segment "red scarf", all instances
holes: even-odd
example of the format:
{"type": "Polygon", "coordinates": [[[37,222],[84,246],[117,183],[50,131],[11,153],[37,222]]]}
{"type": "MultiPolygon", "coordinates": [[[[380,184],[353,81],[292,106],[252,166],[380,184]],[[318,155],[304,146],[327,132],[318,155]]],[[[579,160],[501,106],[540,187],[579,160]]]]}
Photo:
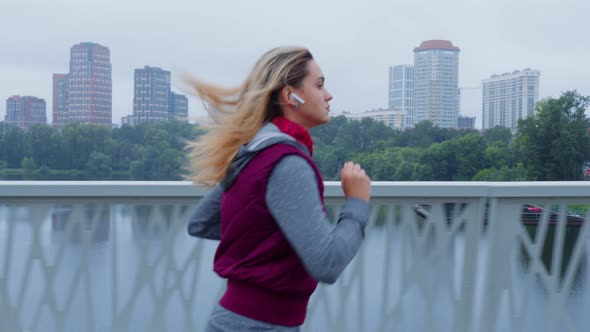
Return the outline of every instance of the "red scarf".
{"type": "Polygon", "coordinates": [[[307,147],[311,155],[313,155],[313,142],[311,137],[307,129],[300,125],[294,122],[283,117],[276,116],[278,117],[273,118],[272,123],[276,125],[282,132],[288,134],[307,147]]]}

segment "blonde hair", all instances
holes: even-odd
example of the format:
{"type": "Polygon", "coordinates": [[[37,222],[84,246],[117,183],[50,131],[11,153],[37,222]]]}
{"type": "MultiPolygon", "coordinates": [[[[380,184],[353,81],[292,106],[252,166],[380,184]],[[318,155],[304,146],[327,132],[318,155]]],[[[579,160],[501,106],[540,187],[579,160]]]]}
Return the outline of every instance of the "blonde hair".
{"type": "Polygon", "coordinates": [[[196,184],[212,186],[225,178],[228,168],[241,146],[250,141],[266,122],[270,121],[275,117],[283,114],[279,101],[280,91],[287,85],[299,87],[307,73],[307,62],[314,58],[306,48],[284,47],[273,49],[266,53],[257,61],[252,70],[245,80],[240,86],[229,88],[217,86],[193,79],[189,82],[206,106],[207,111],[215,123],[201,138],[188,144],[190,167],[190,173],[189,178],[196,184]]]}

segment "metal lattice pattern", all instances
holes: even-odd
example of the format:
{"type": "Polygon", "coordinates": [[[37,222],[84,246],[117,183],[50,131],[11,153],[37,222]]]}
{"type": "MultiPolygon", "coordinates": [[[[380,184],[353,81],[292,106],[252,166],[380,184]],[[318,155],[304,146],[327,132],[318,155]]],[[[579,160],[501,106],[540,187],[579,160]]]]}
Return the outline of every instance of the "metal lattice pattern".
{"type": "Polygon", "coordinates": [[[429,202],[426,207],[430,210],[424,217],[416,213],[417,202],[376,206],[372,218],[362,250],[347,271],[337,286],[321,286],[312,302],[310,318],[307,325],[310,330],[316,330],[319,323],[319,330],[359,331],[468,331],[472,316],[474,281],[476,277],[479,242],[477,237],[483,236],[483,224],[480,217],[480,200],[458,202],[429,202]]]}
{"type": "MultiPolygon", "coordinates": [[[[321,285],[312,298],[304,331],[583,331],[590,323],[590,292],[588,258],[590,251],[590,233],[587,223],[575,223],[589,215],[573,218],[568,211],[572,202],[550,199],[535,201],[536,220],[527,220],[522,215],[530,201],[494,198],[443,199],[443,198],[415,200],[392,199],[379,201],[374,207],[365,241],[359,253],[335,285],[321,285]]],[[[186,233],[186,225],[192,206],[180,204],[31,204],[0,205],[0,317],[4,331],[202,331],[212,307],[223,291],[223,282],[211,271],[216,242],[191,238],[186,233]]],[[[329,209],[331,217],[336,219],[341,201],[335,199],[329,209]]]]}

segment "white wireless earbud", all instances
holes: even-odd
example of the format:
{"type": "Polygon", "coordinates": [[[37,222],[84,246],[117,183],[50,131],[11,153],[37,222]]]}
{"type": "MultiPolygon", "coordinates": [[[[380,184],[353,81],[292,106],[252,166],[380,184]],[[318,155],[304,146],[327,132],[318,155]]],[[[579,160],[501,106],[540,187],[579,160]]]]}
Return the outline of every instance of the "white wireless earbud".
{"type": "Polygon", "coordinates": [[[295,93],[291,93],[290,98],[290,99],[294,100],[299,103],[303,105],[306,102],[303,99],[296,94],[295,93]]]}

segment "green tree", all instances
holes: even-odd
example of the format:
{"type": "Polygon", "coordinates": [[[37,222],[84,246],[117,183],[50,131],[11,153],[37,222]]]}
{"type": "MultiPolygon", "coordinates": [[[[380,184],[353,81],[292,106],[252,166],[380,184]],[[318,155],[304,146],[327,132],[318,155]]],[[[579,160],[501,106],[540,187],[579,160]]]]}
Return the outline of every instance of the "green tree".
{"type": "Polygon", "coordinates": [[[58,129],[45,125],[36,125],[29,128],[26,133],[25,145],[27,154],[34,160],[37,165],[46,165],[55,168],[57,168],[59,164],[59,160],[62,155],[60,152],[60,135],[58,129]]]}
{"type": "Polygon", "coordinates": [[[105,126],[73,123],[65,125],[62,131],[63,141],[65,153],[67,157],[66,164],[66,169],[73,169],[84,170],[92,152],[99,152],[108,155],[111,148],[110,146],[112,129],[105,126]]]}
{"type": "Polygon", "coordinates": [[[435,143],[434,133],[437,129],[431,121],[422,121],[418,123],[413,127],[407,130],[399,136],[396,145],[400,146],[419,147],[428,147],[435,143]]]}
{"type": "Polygon", "coordinates": [[[484,155],[485,144],[484,140],[480,135],[473,133],[467,133],[466,135],[457,137],[440,143],[434,143],[422,155],[421,162],[430,166],[435,180],[444,181],[469,181],[478,171],[486,166],[485,159],[481,157],[484,155]]]}
{"type": "Polygon", "coordinates": [[[173,146],[174,136],[169,134],[166,130],[153,126],[147,129],[145,135],[145,146],[142,152],[142,158],[144,173],[145,180],[179,180],[181,174],[184,154],[173,146]]]}
{"type": "Polygon", "coordinates": [[[5,173],[4,171],[7,167],[7,162],[3,160],[0,160],[0,179],[3,179],[5,175],[3,174],[5,173]]]}
{"type": "Polygon", "coordinates": [[[414,170],[414,164],[409,162],[402,162],[400,166],[398,168],[393,178],[397,181],[408,181],[412,178],[414,170]]]}
{"type": "Polygon", "coordinates": [[[21,166],[21,162],[25,156],[25,135],[24,131],[20,128],[13,126],[7,126],[3,127],[1,139],[2,138],[0,146],[0,154],[2,155],[2,159],[6,161],[8,168],[18,168],[21,166]]]}
{"type": "Polygon", "coordinates": [[[414,172],[414,174],[412,180],[415,181],[432,181],[436,180],[435,176],[436,176],[434,171],[430,165],[419,164],[415,167],[414,172]]]}
{"type": "Polygon", "coordinates": [[[340,169],[347,160],[346,160],[349,154],[344,151],[341,147],[330,145],[321,145],[321,144],[314,148],[313,158],[325,179],[328,180],[333,180],[338,178],[340,169]]]}
{"type": "Polygon", "coordinates": [[[145,178],[145,169],[143,161],[139,160],[135,160],[130,163],[130,165],[129,170],[131,179],[134,180],[144,180],[145,178]]]}
{"type": "Polygon", "coordinates": [[[526,181],[526,171],[522,165],[522,164],[514,168],[511,168],[507,166],[503,166],[499,169],[493,168],[489,168],[481,170],[473,177],[473,181],[526,181]]]}
{"type": "Polygon", "coordinates": [[[441,128],[435,125],[430,121],[426,120],[418,123],[412,128],[406,130],[398,135],[395,145],[399,146],[422,147],[428,147],[434,143],[439,143],[453,139],[453,138],[476,132],[472,130],[459,130],[448,128],[441,128]]]}
{"type": "Polygon", "coordinates": [[[456,138],[450,141],[452,144],[452,150],[454,157],[455,164],[456,172],[452,175],[452,179],[455,180],[468,181],[481,169],[487,167],[485,159],[482,156],[486,147],[483,137],[477,134],[467,134],[467,135],[456,138]]]}
{"type": "Polygon", "coordinates": [[[587,131],[589,126],[588,118],[584,114],[589,102],[589,97],[580,95],[575,91],[567,91],[557,99],[549,98],[538,103],[533,116],[519,120],[517,127],[516,144],[525,166],[530,180],[547,181],[572,180],[579,180],[583,178],[582,166],[584,161],[590,160],[590,137],[587,131]]]}
{"type": "Polygon", "coordinates": [[[42,165],[37,171],[39,179],[42,180],[48,180],[50,175],[50,170],[48,166],[46,165],[42,165]]]}
{"type": "Polygon", "coordinates": [[[111,158],[103,153],[94,151],[92,152],[86,165],[87,175],[87,180],[106,180],[111,178],[112,174],[111,158]]]}
{"type": "Polygon", "coordinates": [[[336,136],[349,124],[349,120],[343,115],[339,115],[341,116],[331,118],[329,123],[319,126],[310,129],[310,133],[313,138],[315,144],[323,145],[327,145],[331,144],[336,136]]]}
{"type": "Polygon", "coordinates": [[[377,142],[385,140],[393,135],[394,131],[390,128],[380,121],[376,121],[370,118],[364,118],[359,121],[355,120],[351,121],[338,132],[337,136],[333,139],[333,144],[340,147],[346,151],[351,153],[366,152],[374,151],[378,146],[377,142]]]}
{"type": "Polygon", "coordinates": [[[483,132],[483,136],[487,143],[501,142],[507,144],[511,143],[512,137],[512,133],[509,128],[497,126],[496,127],[488,129],[483,132]]]}
{"type": "Polygon", "coordinates": [[[33,159],[29,157],[25,157],[21,162],[21,167],[23,170],[23,176],[25,180],[31,180],[35,178],[36,176],[36,171],[37,167],[33,159]]]}
{"type": "Polygon", "coordinates": [[[509,146],[505,143],[501,141],[496,141],[490,145],[486,146],[483,152],[483,160],[485,165],[488,165],[494,168],[500,168],[503,166],[509,166],[513,164],[513,155],[509,146]]]}

